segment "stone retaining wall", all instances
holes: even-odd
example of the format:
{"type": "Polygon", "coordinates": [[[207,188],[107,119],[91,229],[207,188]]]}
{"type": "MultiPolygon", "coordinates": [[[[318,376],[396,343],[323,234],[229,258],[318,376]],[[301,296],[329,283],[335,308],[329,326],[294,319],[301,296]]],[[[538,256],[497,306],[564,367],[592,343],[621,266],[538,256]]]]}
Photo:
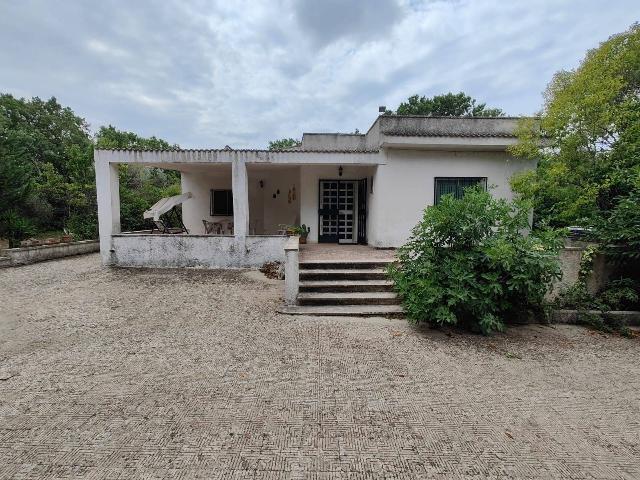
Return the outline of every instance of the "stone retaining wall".
{"type": "Polygon", "coordinates": [[[5,249],[1,254],[9,259],[9,266],[24,265],[64,257],[95,252],[99,252],[99,241],[95,240],[82,241],[27,247],[5,249]]]}

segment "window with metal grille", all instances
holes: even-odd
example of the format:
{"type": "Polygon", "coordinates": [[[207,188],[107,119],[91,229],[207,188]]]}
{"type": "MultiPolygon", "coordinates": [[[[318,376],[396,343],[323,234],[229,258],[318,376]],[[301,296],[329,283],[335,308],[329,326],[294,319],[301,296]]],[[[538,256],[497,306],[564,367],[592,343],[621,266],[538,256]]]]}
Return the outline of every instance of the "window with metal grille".
{"type": "Polygon", "coordinates": [[[452,194],[455,198],[460,199],[464,194],[464,189],[473,186],[479,185],[486,190],[487,186],[487,177],[435,177],[435,204],[438,204],[442,196],[448,194],[452,194]]]}
{"type": "Polygon", "coordinates": [[[210,209],[210,216],[233,216],[233,197],[232,190],[211,190],[210,209]]]}

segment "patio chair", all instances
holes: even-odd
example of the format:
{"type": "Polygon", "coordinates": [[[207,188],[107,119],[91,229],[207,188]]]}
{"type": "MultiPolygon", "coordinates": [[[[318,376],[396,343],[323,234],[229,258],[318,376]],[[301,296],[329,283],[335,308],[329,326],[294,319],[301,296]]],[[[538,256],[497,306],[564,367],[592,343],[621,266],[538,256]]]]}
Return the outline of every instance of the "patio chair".
{"type": "Polygon", "coordinates": [[[205,234],[209,235],[213,234],[214,235],[220,235],[222,232],[222,227],[220,223],[216,222],[212,222],[203,219],[202,221],[204,226],[205,232],[205,234]]]}
{"type": "Polygon", "coordinates": [[[152,228],[152,234],[157,229],[159,233],[166,234],[180,234],[186,232],[186,228],[182,228],[180,227],[176,228],[168,227],[163,220],[153,220],[154,228],[152,228]]]}

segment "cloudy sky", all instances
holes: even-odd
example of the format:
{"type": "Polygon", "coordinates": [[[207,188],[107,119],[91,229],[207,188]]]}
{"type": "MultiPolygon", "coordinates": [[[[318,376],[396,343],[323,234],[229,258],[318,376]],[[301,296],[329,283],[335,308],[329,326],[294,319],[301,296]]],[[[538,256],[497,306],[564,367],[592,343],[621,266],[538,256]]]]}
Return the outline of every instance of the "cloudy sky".
{"type": "Polygon", "coordinates": [[[273,0],[263,1],[203,0],[0,0],[0,91],[20,96],[56,97],[89,121],[93,130],[106,123],[147,136],[155,135],[187,147],[264,147],[271,138],[300,137],[303,131],[366,131],[376,116],[378,104],[393,108],[413,93],[428,95],[461,90],[512,115],[531,114],[541,108],[541,93],[555,71],[575,67],[588,49],[640,19],[639,0],[273,0]]]}

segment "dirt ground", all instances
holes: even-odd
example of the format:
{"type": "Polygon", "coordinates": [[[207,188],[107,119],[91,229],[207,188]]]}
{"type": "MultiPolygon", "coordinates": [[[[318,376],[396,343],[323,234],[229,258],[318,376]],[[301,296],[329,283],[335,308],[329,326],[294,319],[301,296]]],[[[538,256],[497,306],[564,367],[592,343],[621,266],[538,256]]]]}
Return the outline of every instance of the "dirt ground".
{"type": "Polygon", "coordinates": [[[446,333],[412,326],[402,320],[325,319],[283,316],[275,313],[282,291],[281,281],[267,281],[257,272],[226,271],[109,269],[101,266],[97,255],[88,255],[0,271],[0,479],[39,478],[307,478],[319,479],[410,478],[555,478],[640,479],[640,341],[595,333],[579,326],[522,326],[490,338],[455,332],[446,333]]]}

